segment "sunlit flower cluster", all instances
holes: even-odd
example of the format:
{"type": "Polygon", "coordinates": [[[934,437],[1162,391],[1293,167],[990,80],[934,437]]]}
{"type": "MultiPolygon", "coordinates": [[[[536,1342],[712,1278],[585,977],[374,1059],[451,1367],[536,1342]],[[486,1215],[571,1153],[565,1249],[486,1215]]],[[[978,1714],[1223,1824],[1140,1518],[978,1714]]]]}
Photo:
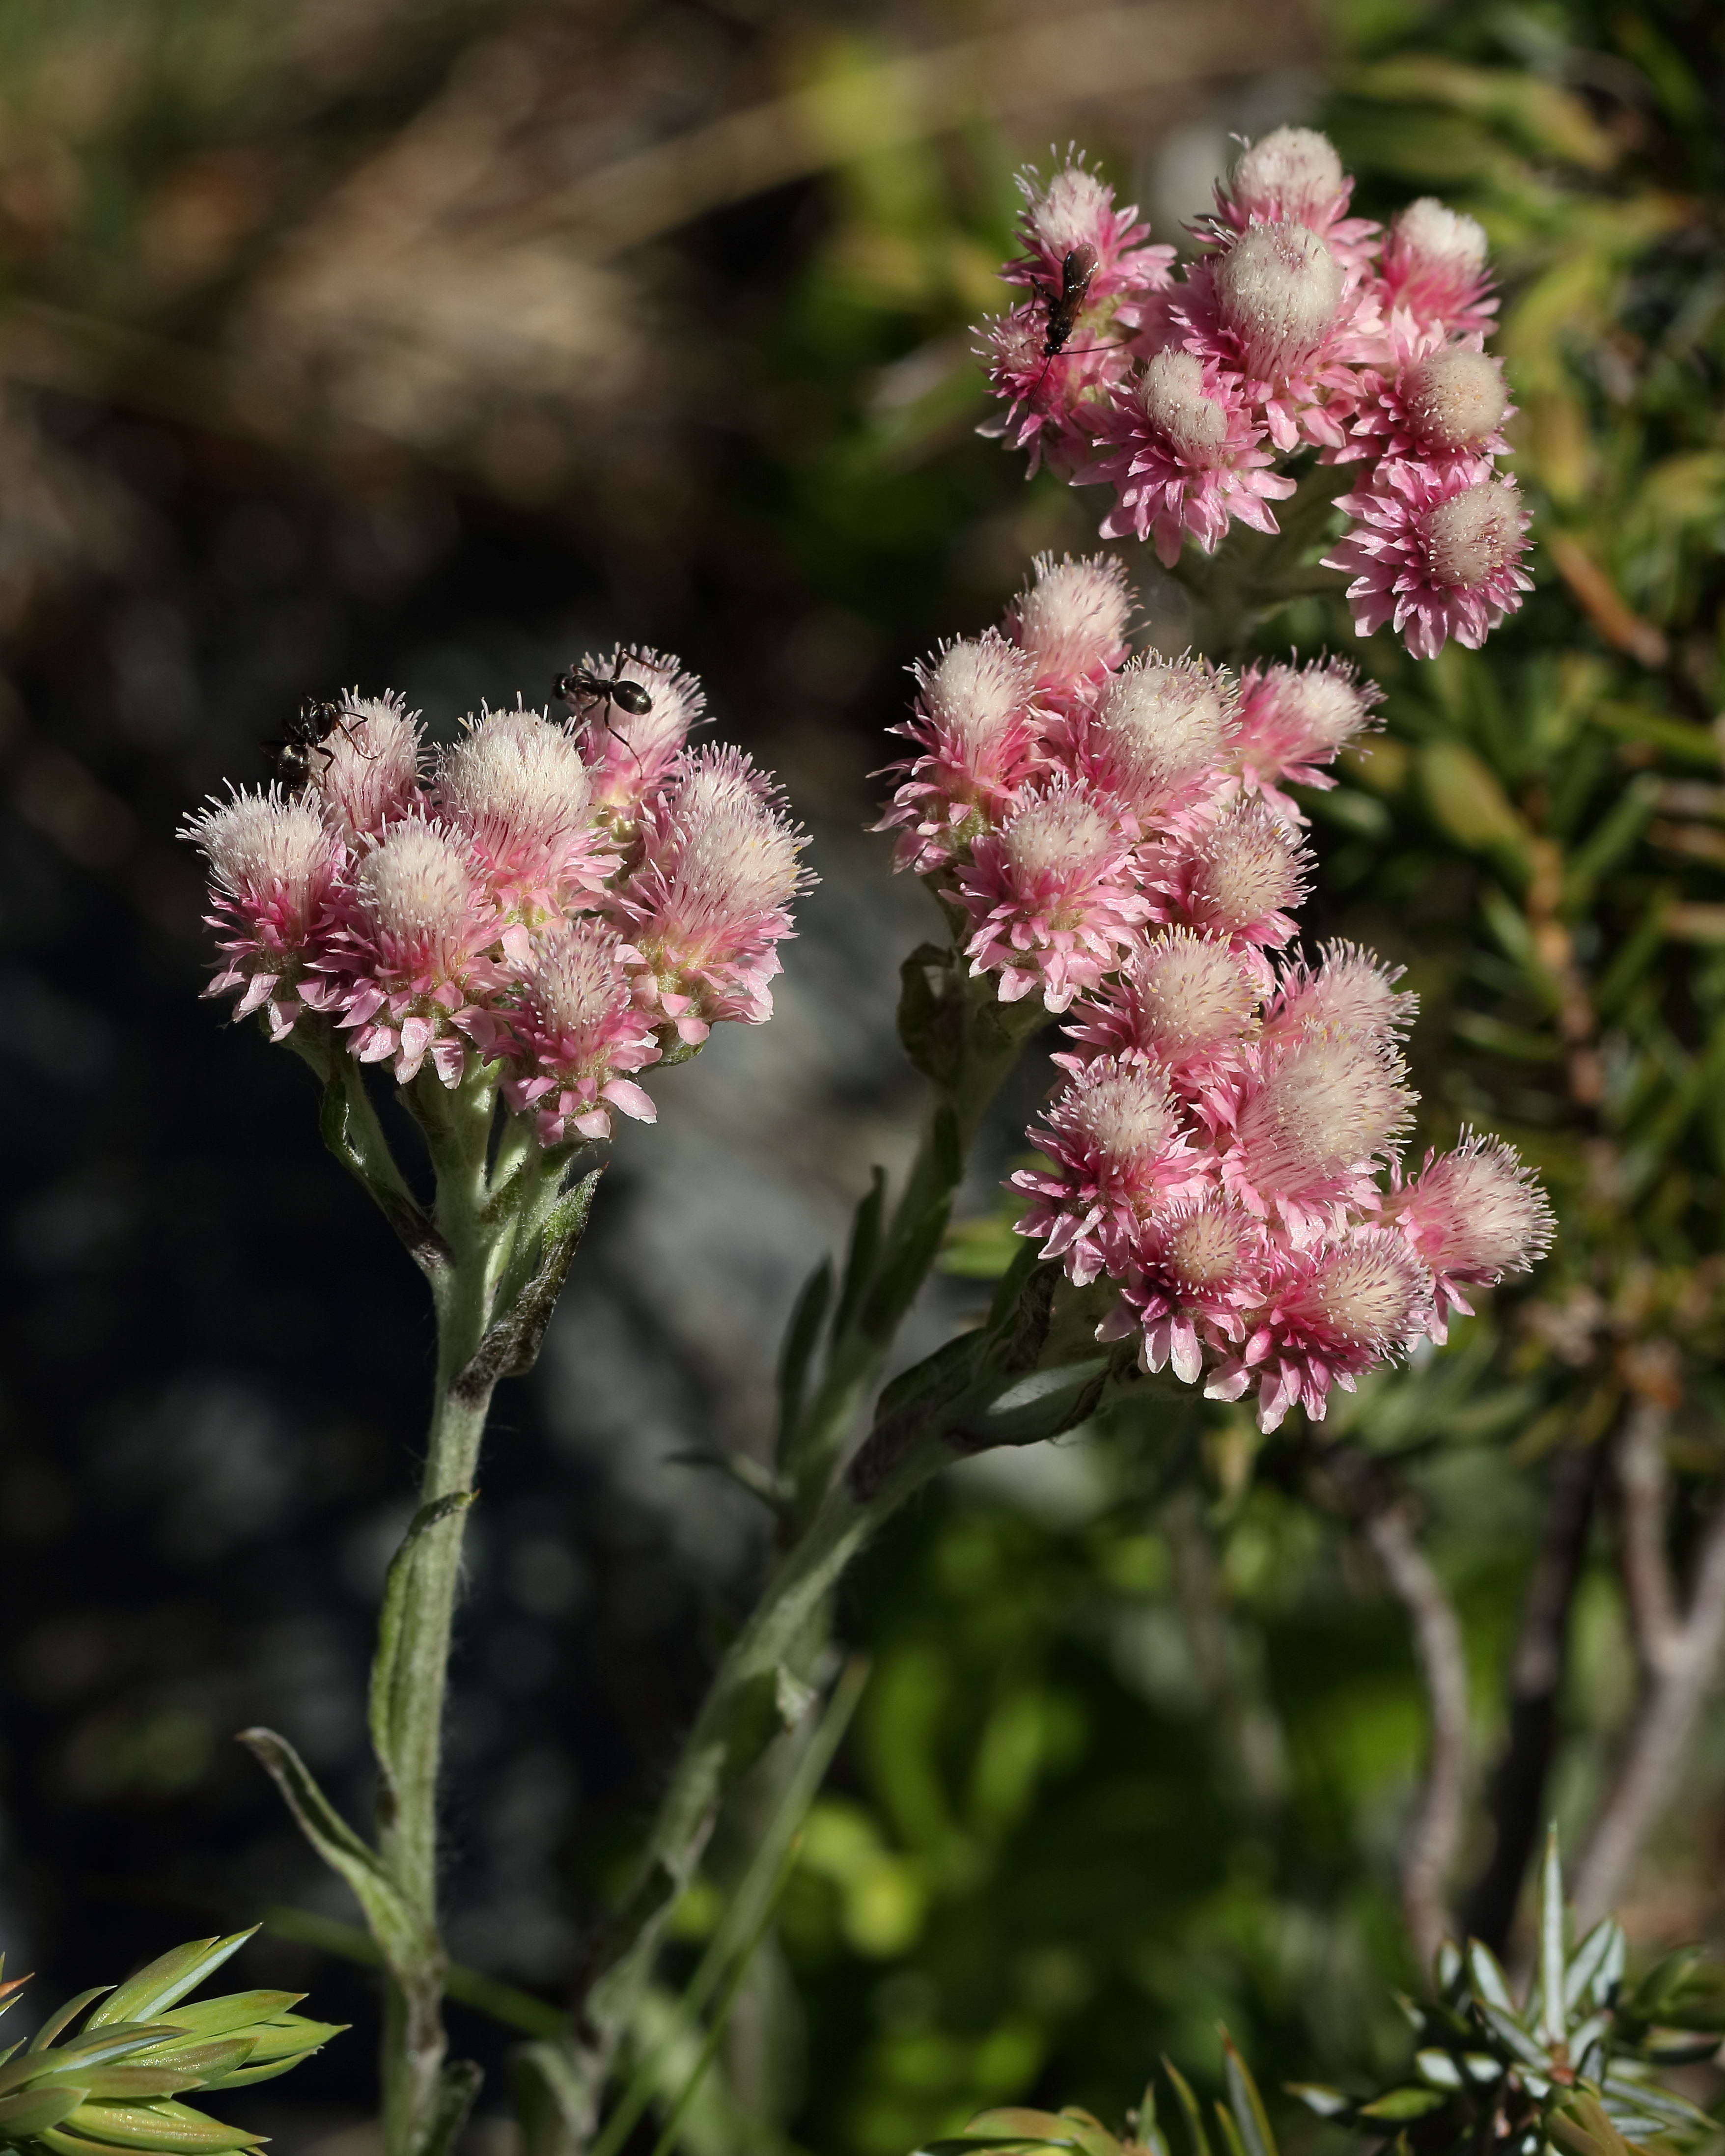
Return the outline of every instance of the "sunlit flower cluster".
{"type": "Polygon", "coordinates": [[[431,755],[399,698],[346,696],[331,713],[301,788],[234,789],[193,815],[182,833],[206,855],[223,960],[208,993],[238,993],[237,1015],[260,1012],[278,1040],[310,1014],[328,1023],[359,1061],[387,1065],[403,1085],[428,1068],[452,1089],[478,1061],[497,1065],[505,1099],[548,1146],[609,1136],[611,1111],[651,1122],[655,1106],[635,1075],[665,1057],[691,1053],[721,1019],[758,1023],[771,1016],[778,944],[791,932],[790,901],[809,879],[798,860],[805,836],[788,819],[776,783],[735,747],[687,745],[704,702],[698,683],[669,657],[619,651],[606,670],[646,692],[642,711],[590,696],[577,721],[526,709],[483,710],[454,745],[431,755]]]}
{"type": "Polygon", "coordinates": [[[1147,245],[1149,228],[1077,160],[1043,184],[1025,177],[1024,252],[1001,273],[1029,295],[983,330],[991,386],[1007,409],[987,427],[1077,483],[1106,483],[1115,495],[1102,533],[1153,542],[1164,564],[1173,563],[1188,536],[1213,552],[1234,521],[1269,534],[1278,530],[1274,506],[1296,490],[1277,461],[1308,447],[1326,464],[1361,464],[1360,485],[1339,500],[1352,522],[1327,560],[1351,576],[1348,597],[1361,634],[1390,623],[1416,656],[1433,657],[1449,636],[1475,649],[1532,587],[1522,567],[1527,516],[1517,487],[1496,470],[1510,405],[1499,362],[1483,350],[1495,311],[1480,225],[1429,198],[1413,203],[1386,230],[1348,213],[1353,184],[1327,139],[1306,128],[1281,127],[1245,149],[1196,234],[1199,252],[1176,278],[1172,247],[1147,245]]]}
{"type": "Polygon", "coordinates": [[[1254,666],[1239,679],[1193,657],[1129,652],[1130,593],[1117,562],[1101,559],[1043,561],[1000,629],[948,644],[918,667],[916,706],[882,828],[896,831],[899,865],[922,873],[957,921],[973,977],[990,977],[1003,1003],[1034,997],[1065,1020],[1058,1092],[1030,1135],[1045,1163],[1013,1177],[1028,1206],[1017,1225],[1081,1285],[1106,1276],[1121,1291],[1105,1337],[1139,1338],[1142,1363],[1228,1400],[1251,1394],[1266,1430],[1296,1404],[1321,1419],[1328,1394],[1425,1334],[1440,1342],[1467,1287],[1526,1268],[1550,1240],[1546,1199],[1507,1146],[1475,1136],[1404,1179],[1400,1163],[1414,1104],[1400,1045],[1416,1004],[1374,956],[1344,942],[1327,944],[1312,963],[1291,948],[1311,866],[1301,814],[1286,786],[1333,784],[1323,768],[1371,720],[1378,695],[1343,664],[1254,666]]]}

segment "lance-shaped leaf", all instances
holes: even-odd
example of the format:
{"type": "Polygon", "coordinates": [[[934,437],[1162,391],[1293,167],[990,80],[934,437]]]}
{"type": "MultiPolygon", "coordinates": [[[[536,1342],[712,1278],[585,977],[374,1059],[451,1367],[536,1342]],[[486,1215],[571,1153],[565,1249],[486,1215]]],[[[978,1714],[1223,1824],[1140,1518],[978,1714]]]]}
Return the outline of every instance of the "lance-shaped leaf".
{"type": "Polygon", "coordinates": [[[14,2145],[57,2125],[85,2101],[87,2092],[82,2088],[55,2086],[28,2090],[0,2099],[0,2137],[14,2145]]]}
{"type": "Polygon", "coordinates": [[[264,2137],[215,2119],[170,2099],[145,2103],[84,2103],[68,2115],[64,2125],[41,2137],[55,2148],[73,2137],[116,2148],[163,2152],[211,2152],[257,2147],[264,2137]]]}
{"type": "Polygon", "coordinates": [[[191,1942],[165,1954],[115,1989],[89,2017],[89,2030],[121,2022],[156,2020],[228,1961],[259,1928],[254,1925],[234,1934],[191,1942]]]}

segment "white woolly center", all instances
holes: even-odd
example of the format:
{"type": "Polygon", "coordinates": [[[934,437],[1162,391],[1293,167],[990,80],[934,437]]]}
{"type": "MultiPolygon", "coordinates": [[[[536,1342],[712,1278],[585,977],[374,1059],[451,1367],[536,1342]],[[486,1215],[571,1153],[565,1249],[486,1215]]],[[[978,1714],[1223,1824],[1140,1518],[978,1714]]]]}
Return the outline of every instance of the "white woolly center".
{"type": "Polygon", "coordinates": [[[676,878],[680,890],[713,913],[738,919],[783,908],[795,893],[802,835],[748,792],[743,796],[693,803],[676,859],[676,878]]]}
{"type": "Polygon", "coordinates": [[[1245,1035],[1250,1025],[1255,1003],[1252,988],[1224,943],[1177,929],[1149,947],[1132,977],[1132,991],[1145,1034],[1164,1053],[1176,1057],[1245,1035]]]}
{"type": "Polygon", "coordinates": [[[1028,698],[1032,685],[1028,665],[1023,654],[992,631],[982,639],[961,639],[942,654],[932,667],[919,675],[923,704],[930,716],[973,752],[984,747],[1005,729],[1028,698]]]}
{"type": "Polygon", "coordinates": [[[1159,1074],[1143,1066],[1126,1065],[1103,1073],[1076,1091],[1069,1106],[1071,1126],[1106,1160],[1122,1164],[1142,1159],[1162,1148],[1173,1128],[1175,1118],[1166,1082],[1159,1074]]]}
{"type": "Polygon", "coordinates": [[[1031,205],[1028,223],[1037,239],[1050,253],[1059,257],[1082,244],[1096,244],[1110,211],[1110,190],[1096,175],[1074,163],[1054,175],[1045,193],[1031,205]]]}
{"type": "Polygon", "coordinates": [[[1412,1096],[1402,1083],[1396,1063],[1372,1041],[1341,1027],[1318,1025],[1307,1033],[1272,1072],[1262,1091],[1250,1100],[1239,1121],[1240,1136],[1250,1152],[1253,1179],[1269,1193],[1289,1191],[1382,1155],[1406,1125],[1412,1096]]]}
{"type": "Polygon", "coordinates": [[[1351,1345],[1383,1347],[1397,1343],[1406,1335],[1421,1289],[1420,1272],[1404,1245],[1389,1235],[1373,1234],[1358,1240],[1323,1252],[1307,1296],[1330,1329],[1351,1345]]]}
{"type": "Polygon", "coordinates": [[[341,722],[326,740],[313,759],[315,783],[321,797],[333,808],[350,835],[372,831],[412,791],[418,780],[421,739],[413,717],[397,703],[388,700],[344,701],[341,722]]]}
{"type": "Polygon", "coordinates": [[[1452,451],[1474,447],[1496,433],[1509,403],[1499,362],[1484,353],[1452,348],[1432,353],[1414,367],[1404,387],[1404,400],[1415,430],[1423,444],[1452,451]]]}
{"type": "Polygon", "coordinates": [[[1071,680],[1113,662],[1124,638],[1132,603],[1122,565],[1112,557],[1099,557],[1056,563],[1045,556],[1036,561],[1037,582],[1015,603],[1014,615],[1018,641],[1040,674],[1060,680],[1071,680]]]}
{"type": "Polygon", "coordinates": [[[1224,443],[1228,430],[1227,413],[1220,404],[1203,392],[1203,364],[1194,354],[1179,351],[1158,352],[1147,362],[1136,393],[1147,423],[1166,438],[1178,454],[1199,462],[1224,443]]]}
{"type": "Polygon", "coordinates": [[[1422,526],[1434,581],[1444,588],[1461,590],[1481,588],[1518,557],[1522,542],[1522,521],[1519,495],[1512,483],[1486,479],[1426,513],[1422,526]]]}
{"type": "Polygon", "coordinates": [[[1204,916],[1223,929],[1245,929],[1267,915],[1297,903],[1303,889],[1299,858],[1271,813],[1255,802],[1231,814],[1206,835],[1193,886],[1194,901],[1204,916]]]}
{"type": "Polygon", "coordinates": [[[432,826],[415,820],[396,826],[364,860],[356,880],[361,901],[381,931],[428,951],[459,935],[467,921],[471,891],[470,872],[461,850],[447,834],[432,826]]]}
{"type": "Polygon", "coordinates": [[[1180,1219],[1168,1230],[1163,1246],[1163,1266],[1183,1287],[1198,1292],[1222,1284],[1235,1271],[1239,1260],[1243,1224],[1233,1215],[1207,1209],[1180,1219]]]}
{"type": "Polygon", "coordinates": [[[1045,877],[1063,878],[1091,867],[1109,852],[1113,840],[1107,821],[1093,803],[1076,793],[1060,793],[1031,801],[1013,819],[1003,834],[1005,858],[1018,877],[1029,880],[1045,877]]]}
{"type": "Polygon", "coordinates": [[[1455,212],[1435,198],[1420,198],[1394,220],[1393,233],[1399,249],[1423,264],[1475,274],[1483,270],[1488,250],[1486,234],[1473,218],[1455,212]]]}
{"type": "Polygon", "coordinates": [[[1438,1161],[1414,1188],[1411,1207],[1423,1229],[1438,1229],[1425,1245],[1429,1256],[1445,1269],[1497,1275],[1522,1268],[1549,1246],[1553,1224],[1548,1203],[1514,1152],[1499,1140],[1471,1141],[1438,1161]]]}
{"type": "Polygon", "coordinates": [[[301,801],[285,802],[268,795],[243,793],[194,819],[190,832],[206,855],[218,883],[235,898],[277,896],[293,903],[303,902],[314,882],[330,864],[330,841],[316,808],[301,801]]]}
{"type": "Polygon", "coordinates": [[[1343,187],[1345,177],[1338,153],[1323,134],[1305,127],[1286,126],[1276,129],[1245,150],[1234,169],[1229,189],[1233,199],[1245,211],[1266,214],[1274,210],[1286,218],[1308,223],[1332,203],[1343,187]]]}
{"type": "Polygon", "coordinates": [[[1114,678],[1098,717],[1097,729],[1123,782],[1134,793],[1154,793],[1217,764],[1231,731],[1230,714],[1216,677],[1198,665],[1153,663],[1129,667],[1114,678]]]}
{"type": "Polygon", "coordinates": [[[542,949],[531,983],[534,997],[550,1025],[562,1033],[578,1034],[603,1022],[618,1002],[621,980],[616,966],[614,941],[594,924],[578,921],[564,934],[542,949]]]}
{"type": "Polygon", "coordinates": [[[567,732],[533,711],[506,711],[486,714],[444,758],[439,780],[442,804],[471,828],[490,826],[495,835],[545,839],[572,829],[582,821],[589,803],[590,778],[576,742],[567,732]]]}
{"type": "Polygon", "coordinates": [[[1335,318],[1345,284],[1343,267],[1322,241],[1298,223],[1284,222],[1254,227],[1243,234],[1215,267],[1215,284],[1222,319],[1238,337],[1250,373],[1266,381],[1291,372],[1316,351],[1335,318]]]}
{"type": "Polygon", "coordinates": [[[1358,685],[1344,670],[1321,666],[1304,670],[1278,665],[1267,670],[1264,685],[1274,698],[1278,730],[1290,744],[1297,742],[1297,757],[1322,759],[1334,752],[1365,725],[1369,710],[1358,685]]]}

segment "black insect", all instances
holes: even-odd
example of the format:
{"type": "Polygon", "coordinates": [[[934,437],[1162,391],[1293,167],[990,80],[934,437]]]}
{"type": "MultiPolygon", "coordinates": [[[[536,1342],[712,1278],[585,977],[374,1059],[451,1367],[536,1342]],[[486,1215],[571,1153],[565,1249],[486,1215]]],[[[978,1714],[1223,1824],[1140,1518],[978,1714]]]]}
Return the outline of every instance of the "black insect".
{"type": "Polygon", "coordinates": [[[594,673],[586,667],[573,665],[557,680],[554,693],[572,706],[612,702],[621,711],[634,716],[645,716],[652,707],[651,692],[644,683],[614,674],[608,676],[594,673]]]}
{"type": "Polygon", "coordinates": [[[1045,302],[1045,314],[1042,372],[1030,393],[1034,396],[1054,360],[1064,352],[1076,327],[1098,264],[1096,249],[1086,243],[1068,250],[1063,257],[1060,287],[1038,283],[1036,287],[1045,302]]]}
{"type": "Polygon", "coordinates": [[[308,699],[303,701],[298,712],[284,725],[284,738],[260,742],[261,752],[273,762],[276,778],[290,798],[303,791],[314,775],[313,757],[321,754],[327,763],[331,752],[326,745],[332,734],[339,731],[362,755],[370,756],[356,741],[340,706],[329,701],[308,699]]]}

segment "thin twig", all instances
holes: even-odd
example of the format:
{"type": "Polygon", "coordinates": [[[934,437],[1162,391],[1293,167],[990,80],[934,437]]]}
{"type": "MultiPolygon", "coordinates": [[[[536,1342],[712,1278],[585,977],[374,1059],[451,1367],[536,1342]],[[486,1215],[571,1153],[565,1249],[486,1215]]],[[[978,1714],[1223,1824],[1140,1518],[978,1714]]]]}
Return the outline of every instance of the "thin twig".
{"type": "Polygon", "coordinates": [[[1466,1660],[1460,1624],[1444,1585],[1414,1537],[1408,1506],[1394,1502],[1367,1512],[1363,1531],[1409,1616],[1430,1712],[1430,1747],[1424,1791],[1401,1867],[1400,1895],[1404,1921],[1420,1961],[1429,1968],[1451,1927],[1446,1889],[1460,1844],[1468,1766],[1468,1707],[1466,1660]]]}
{"type": "Polygon", "coordinates": [[[1619,1896],[1637,1855],[1671,1793],[1725,1641],[1725,1505],[1714,1513],[1702,1537],[1686,1609],[1680,1604],[1666,1553],[1664,1442],[1671,1413],[1681,1399],[1677,1355],[1668,1343],[1648,1343],[1626,1364],[1626,1373],[1639,1395],[1620,1435],[1616,1461],[1621,1531],[1620,1558],[1642,1671],[1641,1696],[1623,1743],[1615,1777],[1595,1818],[1573,1887],[1576,1922],[1586,1928],[1607,1912],[1619,1896]]]}
{"type": "Polygon", "coordinates": [[[1557,1707],[1568,1661],[1569,1615],[1587,1546],[1603,1446],[1573,1442],[1558,1453],[1545,1495],[1544,1532],[1528,1586],[1510,1671],[1508,1741],[1492,1778],[1490,1810],[1495,1829],[1492,1854],[1464,1908],[1464,1930],[1501,1955],[1506,1948],[1527,1867],[1547,1814],[1546,1789],[1557,1737],[1557,1707]]]}

